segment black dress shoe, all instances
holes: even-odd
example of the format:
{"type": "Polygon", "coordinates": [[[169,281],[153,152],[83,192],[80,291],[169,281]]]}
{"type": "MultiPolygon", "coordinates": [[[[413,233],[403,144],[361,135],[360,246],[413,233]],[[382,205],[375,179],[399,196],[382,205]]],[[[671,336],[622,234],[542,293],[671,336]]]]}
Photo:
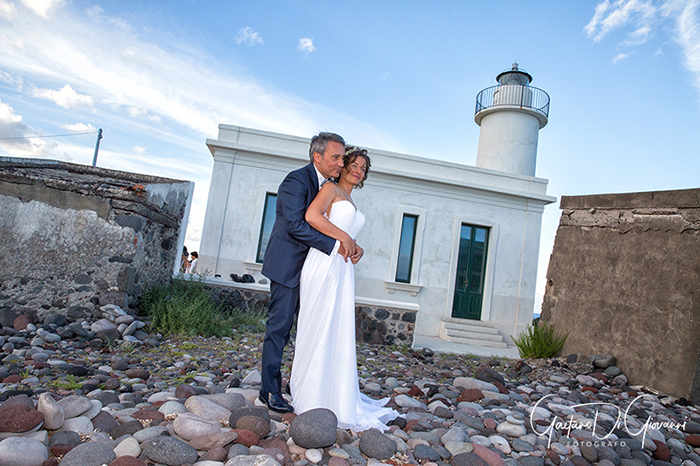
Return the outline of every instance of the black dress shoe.
{"type": "Polygon", "coordinates": [[[259,395],[259,399],[271,410],[281,413],[286,413],[294,411],[293,407],[288,403],[286,401],[281,394],[266,393],[261,391],[259,395]]]}

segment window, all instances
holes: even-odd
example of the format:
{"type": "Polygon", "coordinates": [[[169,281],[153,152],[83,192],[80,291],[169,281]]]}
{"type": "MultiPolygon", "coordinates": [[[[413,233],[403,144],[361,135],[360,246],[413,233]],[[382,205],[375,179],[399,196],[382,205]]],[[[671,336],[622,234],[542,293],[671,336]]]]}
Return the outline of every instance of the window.
{"type": "Polygon", "coordinates": [[[415,246],[415,242],[418,219],[418,215],[404,214],[402,222],[395,281],[403,283],[411,283],[411,275],[415,246]]]}
{"type": "Polygon", "coordinates": [[[275,220],[276,214],[276,201],[277,195],[274,193],[266,193],[264,209],[262,219],[256,259],[256,263],[262,263],[275,220]]]}

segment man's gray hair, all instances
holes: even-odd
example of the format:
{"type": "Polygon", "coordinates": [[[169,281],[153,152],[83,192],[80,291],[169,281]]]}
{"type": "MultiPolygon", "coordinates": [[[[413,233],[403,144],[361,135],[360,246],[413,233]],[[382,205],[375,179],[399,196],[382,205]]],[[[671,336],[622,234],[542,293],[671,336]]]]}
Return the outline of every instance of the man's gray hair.
{"type": "Polygon", "coordinates": [[[311,162],[314,162],[313,155],[315,152],[324,155],[328,142],[334,142],[339,143],[345,146],[345,142],[343,138],[339,135],[334,133],[326,132],[320,132],[320,133],[312,137],[310,146],[309,155],[311,162]]]}

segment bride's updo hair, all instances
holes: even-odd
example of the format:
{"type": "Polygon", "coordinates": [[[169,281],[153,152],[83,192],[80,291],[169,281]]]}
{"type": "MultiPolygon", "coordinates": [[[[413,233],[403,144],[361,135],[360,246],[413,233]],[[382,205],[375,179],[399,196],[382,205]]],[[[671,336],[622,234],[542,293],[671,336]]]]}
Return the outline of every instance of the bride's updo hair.
{"type": "MultiPolygon", "coordinates": [[[[343,158],[344,167],[348,172],[351,164],[360,156],[364,158],[366,162],[366,170],[364,176],[360,182],[355,186],[355,190],[363,187],[364,183],[368,176],[370,170],[371,162],[366,149],[363,149],[349,145],[346,145],[346,149],[343,158]]],[[[335,179],[336,184],[339,181],[340,177],[335,179]]]]}

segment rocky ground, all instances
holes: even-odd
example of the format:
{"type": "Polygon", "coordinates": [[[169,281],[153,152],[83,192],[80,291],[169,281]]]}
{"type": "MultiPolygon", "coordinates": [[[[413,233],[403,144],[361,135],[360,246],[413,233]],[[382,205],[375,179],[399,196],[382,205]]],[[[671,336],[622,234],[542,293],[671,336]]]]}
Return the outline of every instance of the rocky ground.
{"type": "Polygon", "coordinates": [[[371,346],[358,346],[358,366],[362,391],[375,398],[390,397],[389,404],[402,413],[386,432],[337,430],[335,416],[325,409],[281,416],[264,408],[257,399],[260,382],[261,335],[239,335],[233,338],[166,339],[145,332],[145,325],[114,307],[105,307],[103,320],[68,323],[62,316],[48,316],[43,324],[34,324],[28,316],[16,316],[8,326],[7,316],[0,315],[0,402],[0,465],[43,465],[84,466],[96,465],[305,466],[319,465],[344,466],[381,463],[438,466],[670,466],[700,466],[700,408],[629,385],[611,355],[583,356],[546,360],[503,360],[371,346]]]}

